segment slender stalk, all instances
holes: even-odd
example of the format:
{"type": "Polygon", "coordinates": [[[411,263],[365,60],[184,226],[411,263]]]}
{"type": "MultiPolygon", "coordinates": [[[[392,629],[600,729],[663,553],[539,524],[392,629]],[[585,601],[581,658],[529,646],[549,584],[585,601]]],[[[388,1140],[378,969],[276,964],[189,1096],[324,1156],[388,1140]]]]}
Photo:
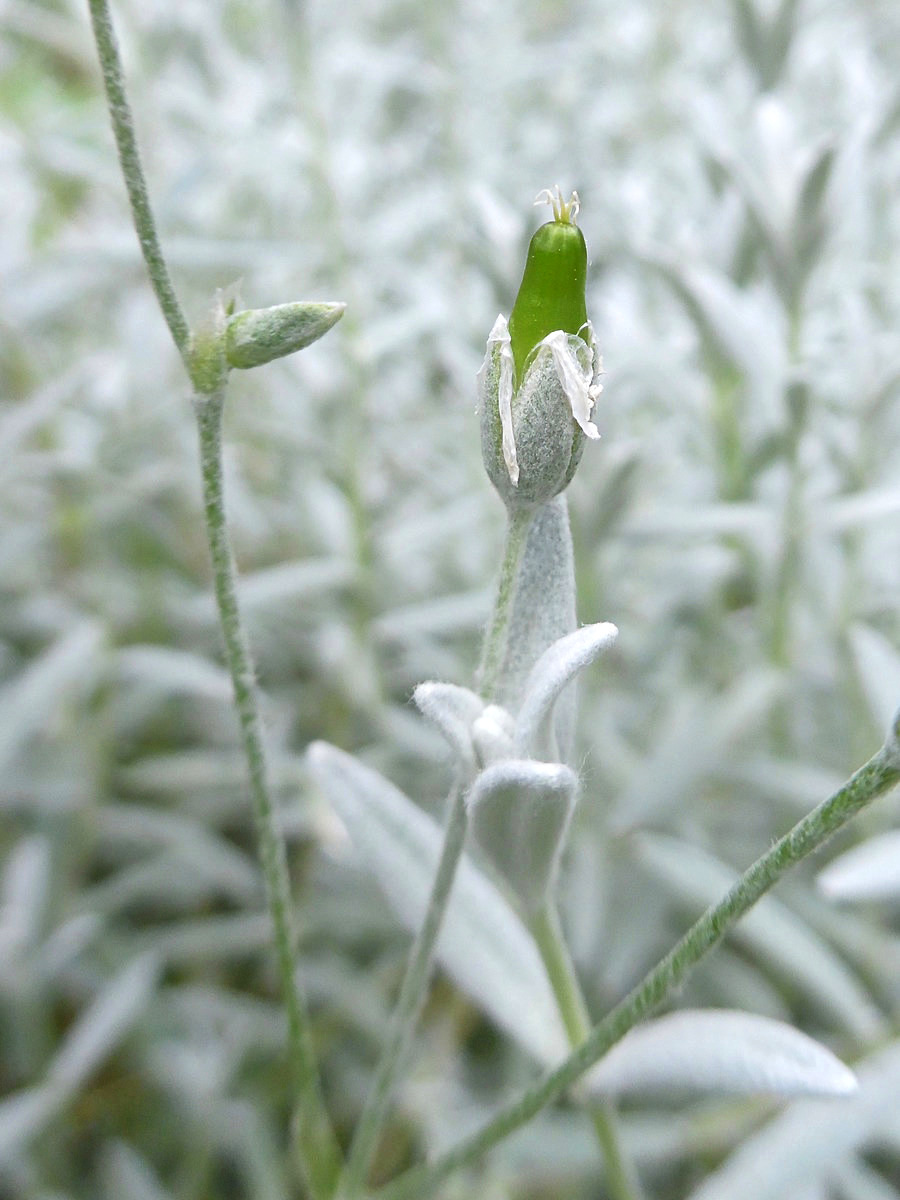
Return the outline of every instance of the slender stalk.
{"type": "Polygon", "coordinates": [[[249,775],[262,864],[288,1021],[290,1060],[298,1091],[298,1134],[309,1185],[314,1196],[328,1199],[335,1191],[341,1155],[324,1108],[313,1051],[309,1019],[295,974],[295,943],[285,845],[277,824],[269,789],[254,668],[239,611],[235,583],[236,571],[226,524],[222,485],[222,423],[224,391],[195,397],[200,444],[205,520],[214,578],[214,586],[249,775]]]}
{"type": "Polygon", "coordinates": [[[357,1196],[364,1188],[375,1154],[394,1086],[404,1065],[415,1028],[425,999],[434,947],[442,922],[465,840],[467,823],[464,788],[459,780],[451,792],[448,805],[449,813],[442,850],[425,917],[410,950],[399,996],[393,1013],[388,1038],[379,1060],[368,1097],[353,1137],[340,1190],[347,1197],[357,1196]]]}
{"type": "Polygon", "coordinates": [[[728,931],[790,868],[819,848],[861,810],[900,781],[900,731],[895,729],[891,742],[870,759],[840,789],[799,822],[741,876],[720,902],[709,908],[636,988],[591,1030],[584,1042],[557,1068],[507,1106],[479,1130],[432,1163],[412,1169],[377,1193],[378,1200],[405,1200],[432,1195],[439,1182],[457,1170],[477,1161],[486,1151],[518,1129],[559,1096],[641,1020],[663,1003],[728,931]]]}
{"type": "MultiPolygon", "coordinates": [[[[468,818],[465,802],[466,781],[458,780],[450,796],[448,818],[440,859],[424,921],[411,947],[388,1038],[377,1065],[374,1080],[354,1135],[339,1193],[353,1200],[365,1188],[395,1084],[401,1071],[425,999],[436,940],[439,934],[466,837],[468,818]]],[[[510,517],[494,606],[486,632],[478,675],[481,694],[488,700],[493,694],[502,664],[515,597],[517,578],[533,516],[531,512],[510,517]]]]}
{"type": "Polygon", "coordinates": [[[195,404],[199,432],[205,517],[219,614],[249,773],[264,876],[288,1018],[290,1060],[298,1092],[299,1144],[304,1173],[314,1200],[328,1200],[333,1194],[340,1167],[340,1152],[321,1097],[306,1008],[295,977],[294,945],[286,851],[276,823],[268,786],[254,670],[237,603],[234,563],[226,526],[222,488],[221,432],[226,370],[215,340],[207,346],[202,363],[193,352],[190,326],[176,294],[160,244],[142,166],[120,58],[107,0],[89,0],[91,18],[116,145],[137,235],[152,286],[174,342],[197,389],[195,404]]]}
{"type": "MultiPolygon", "coordinates": [[[[560,927],[557,914],[550,901],[533,919],[531,929],[548,974],[571,1046],[576,1050],[589,1035],[591,1027],[589,1014],[571,957],[560,927]]],[[[592,1101],[588,1108],[605,1161],[609,1187],[613,1200],[642,1200],[642,1191],[633,1165],[628,1161],[620,1140],[615,1110],[611,1103],[592,1101]]]]}
{"type": "Polygon", "coordinates": [[[493,700],[506,650],[508,630],[514,603],[518,574],[530,530],[535,514],[535,510],[518,509],[509,515],[506,540],[494,606],[489,624],[484,637],[481,659],[477,674],[477,690],[486,701],[493,700]]]}
{"type": "Polygon", "coordinates": [[[152,286],[176,346],[189,371],[190,328],[174,289],[159,241],[134,130],[134,125],[125,87],[124,76],[107,0],[89,0],[91,18],[116,145],[135,227],[152,286]]]}

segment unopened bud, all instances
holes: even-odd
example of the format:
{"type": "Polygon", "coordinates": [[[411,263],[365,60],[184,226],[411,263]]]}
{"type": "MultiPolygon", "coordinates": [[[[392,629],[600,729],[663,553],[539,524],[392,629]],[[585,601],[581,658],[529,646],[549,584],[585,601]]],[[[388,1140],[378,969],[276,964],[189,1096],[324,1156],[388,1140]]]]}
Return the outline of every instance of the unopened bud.
{"type": "Polygon", "coordinates": [[[591,418],[596,399],[602,389],[599,379],[601,362],[585,307],[586,250],[583,236],[573,221],[578,209],[577,194],[565,204],[557,188],[556,194],[542,193],[538,200],[550,199],[555,219],[540,227],[532,239],[523,278],[509,322],[499,315],[489,336],[486,356],[478,377],[483,456],[488,475],[508,507],[533,506],[550,500],[568,485],[579,462],[586,437],[594,439],[600,436],[591,418]]]}
{"type": "Polygon", "coordinates": [[[290,354],[307,346],[324,335],[343,315],[346,305],[340,302],[323,302],[299,301],[262,309],[250,309],[239,312],[228,319],[225,332],[225,352],[229,367],[242,369],[251,368],[290,354]]]}

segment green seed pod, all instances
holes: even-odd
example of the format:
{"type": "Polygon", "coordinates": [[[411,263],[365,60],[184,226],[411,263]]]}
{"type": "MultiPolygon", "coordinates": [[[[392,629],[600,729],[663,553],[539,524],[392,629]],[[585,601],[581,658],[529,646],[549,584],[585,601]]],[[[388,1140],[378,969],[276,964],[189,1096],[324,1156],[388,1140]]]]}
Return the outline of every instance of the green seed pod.
{"type": "Polygon", "coordinates": [[[564,203],[557,188],[557,194],[541,193],[537,201],[549,200],[553,207],[554,219],[541,226],[531,239],[522,280],[509,320],[509,329],[517,384],[522,382],[530,354],[546,336],[556,330],[585,337],[587,322],[585,293],[587,268],[587,251],[584,236],[574,220],[579,207],[576,193],[568,204],[564,203]]]}
{"type": "Polygon", "coordinates": [[[567,487],[580,460],[586,438],[600,437],[590,417],[600,390],[600,359],[585,308],[586,249],[583,237],[573,220],[579,206],[576,194],[566,205],[557,188],[556,194],[542,193],[538,201],[550,199],[555,219],[541,227],[532,239],[521,285],[509,323],[500,315],[489,335],[486,357],[478,377],[483,456],[487,472],[508,508],[540,505],[567,487]]]}

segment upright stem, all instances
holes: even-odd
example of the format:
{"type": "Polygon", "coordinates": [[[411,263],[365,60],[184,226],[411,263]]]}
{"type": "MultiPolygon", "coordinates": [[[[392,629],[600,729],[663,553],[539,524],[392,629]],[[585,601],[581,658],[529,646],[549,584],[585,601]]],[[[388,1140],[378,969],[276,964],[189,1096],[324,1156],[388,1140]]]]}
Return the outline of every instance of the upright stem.
{"type": "Polygon", "coordinates": [[[599,1024],[595,1025],[580,1046],[559,1066],[474,1133],[432,1163],[411,1170],[378,1192],[378,1200],[406,1200],[431,1195],[442,1179],[481,1158],[486,1151],[532,1119],[544,1107],[555,1100],[637,1024],[664,1002],[735,924],[789,869],[815,851],[867,805],[900,782],[900,721],[887,745],[866,763],[840,789],[799,822],[740,877],[720,902],[709,908],[673,948],[599,1024]]]}
{"type": "Polygon", "coordinates": [[[172,284],[159,241],[141,162],[117,44],[111,21],[107,0],[89,0],[91,18],[116,145],[137,235],[153,289],[176,346],[189,371],[190,328],[172,284]]]}
{"type": "Polygon", "coordinates": [[[507,644],[507,636],[515,599],[516,582],[527,542],[529,532],[536,513],[534,509],[518,509],[509,515],[505,547],[492,615],[484,637],[481,659],[477,675],[477,690],[486,701],[493,700],[503,663],[507,644]]]}
{"type": "Polygon", "coordinates": [[[288,1021],[290,1061],[298,1092],[299,1143],[309,1187],[316,1200],[328,1200],[334,1193],[340,1168],[340,1153],[322,1099],[313,1051],[309,1019],[295,974],[295,943],[285,845],[276,821],[269,789],[254,668],[239,611],[235,582],[236,572],[226,524],[223,496],[221,435],[224,392],[220,391],[195,397],[200,444],[205,520],[214,577],[214,586],[249,775],[262,864],[288,1021]]]}
{"type": "Polygon", "coordinates": [[[355,1197],[364,1189],[375,1154],[395,1084],[403,1067],[425,998],[434,949],[464,845],[467,827],[466,790],[459,780],[450,793],[448,819],[440,858],[424,920],[411,947],[399,996],[392,1017],[388,1038],[379,1060],[368,1097],[354,1134],[341,1187],[341,1195],[355,1197]]]}
{"type": "MultiPolygon", "coordinates": [[[[376,1068],[374,1080],[354,1135],[339,1193],[351,1200],[365,1188],[393,1091],[403,1065],[425,997],[434,951],[464,846],[468,822],[465,798],[468,783],[469,779],[457,781],[449,798],[449,812],[440,859],[424,921],[411,947],[389,1035],[376,1068]]],[[[518,574],[534,513],[516,514],[510,517],[494,606],[485,635],[481,663],[478,674],[479,689],[486,700],[492,698],[503,662],[509,624],[513,612],[518,574]]]]}
{"type": "MultiPolygon", "coordinates": [[[[572,1049],[578,1048],[589,1035],[591,1027],[589,1015],[575,969],[559,924],[558,915],[549,900],[546,905],[533,919],[531,929],[545,965],[572,1049]]],[[[615,1200],[641,1200],[642,1194],[640,1183],[632,1165],[626,1157],[620,1140],[615,1110],[611,1103],[591,1101],[589,1111],[605,1161],[610,1192],[615,1200]]]]}
{"type": "Polygon", "coordinates": [[[205,517],[219,613],[248,768],[266,887],[288,1017],[290,1059],[298,1093],[299,1145],[304,1172],[314,1200],[330,1200],[340,1169],[340,1152],[321,1097],[307,1011],[295,977],[294,944],[285,845],[276,823],[268,786],[254,671],[237,604],[234,563],[226,526],[222,489],[221,425],[227,369],[218,360],[220,349],[207,350],[205,367],[212,363],[215,385],[200,385],[201,369],[193,352],[190,326],[176,294],[160,244],[142,166],[116,40],[106,0],[89,0],[92,25],[117,149],[139,243],[159,306],[187,371],[198,389],[195,404],[199,432],[205,517]]]}

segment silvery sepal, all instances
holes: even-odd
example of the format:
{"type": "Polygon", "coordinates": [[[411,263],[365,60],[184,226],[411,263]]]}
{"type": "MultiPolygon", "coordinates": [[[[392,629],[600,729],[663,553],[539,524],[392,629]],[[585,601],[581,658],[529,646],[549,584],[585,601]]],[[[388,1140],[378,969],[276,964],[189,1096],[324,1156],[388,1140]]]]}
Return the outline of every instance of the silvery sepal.
{"type": "Polygon", "coordinates": [[[320,338],[334,326],[344,313],[346,305],[341,302],[298,301],[261,309],[248,309],[229,315],[225,325],[225,355],[228,365],[233,368],[246,369],[261,365],[293,353],[309,345],[320,338]]]}
{"type": "Polygon", "coordinates": [[[580,459],[586,437],[596,440],[600,435],[591,418],[601,387],[600,381],[601,361],[589,321],[584,327],[589,339],[557,329],[543,338],[529,355],[521,382],[517,382],[507,319],[499,315],[489,335],[485,358],[477,377],[483,457],[487,473],[507,507],[534,506],[550,500],[569,484],[580,459]]]}
{"type": "Polygon", "coordinates": [[[564,764],[508,759],[487,767],[476,779],[467,798],[472,831],[481,849],[509,886],[527,912],[536,912],[543,903],[554,881],[564,840],[576,800],[577,778],[564,764]]]}

